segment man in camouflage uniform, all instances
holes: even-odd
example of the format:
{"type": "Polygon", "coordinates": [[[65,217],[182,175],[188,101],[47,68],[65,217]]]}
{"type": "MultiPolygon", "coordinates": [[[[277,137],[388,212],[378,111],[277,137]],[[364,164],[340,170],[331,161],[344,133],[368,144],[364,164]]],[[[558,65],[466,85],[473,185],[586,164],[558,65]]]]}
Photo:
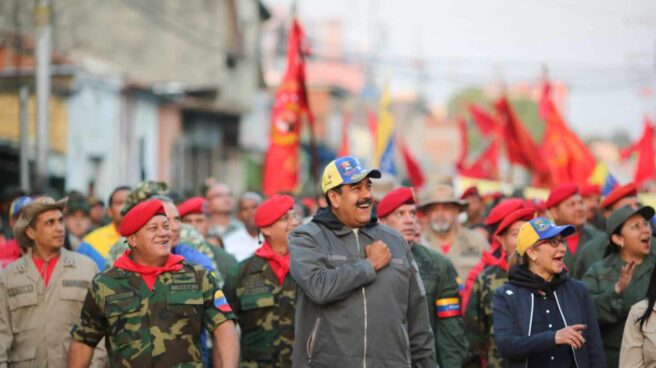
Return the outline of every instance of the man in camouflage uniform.
{"type": "Polygon", "coordinates": [[[515,251],[516,236],[522,224],[534,217],[534,209],[521,208],[507,215],[499,225],[494,235],[495,241],[503,250],[500,259],[489,256],[491,265],[483,270],[475,280],[466,309],[464,320],[465,324],[465,335],[469,344],[469,349],[463,367],[470,368],[476,367],[503,368],[503,362],[494,339],[494,331],[492,323],[492,302],[495,290],[503,285],[508,279],[508,270],[507,257],[515,251]]]}
{"type": "Polygon", "coordinates": [[[211,332],[214,340],[214,362],[221,367],[235,368],[238,362],[239,350],[233,319],[234,315],[213,275],[201,266],[189,264],[180,256],[170,254],[170,237],[169,224],[162,203],[153,198],[137,205],[126,214],[120,229],[121,235],[127,238],[130,248],[116,262],[112,268],[96,276],[84,303],[79,324],[75,325],[72,332],[73,340],[69,354],[69,368],[87,367],[93,350],[102,337],[106,337],[111,366],[134,367],[170,367],[175,366],[202,367],[200,335],[203,328],[211,332]]]}
{"type": "MultiPolygon", "coordinates": [[[[189,225],[181,224],[178,209],[173,203],[170,198],[166,197],[169,192],[169,188],[167,184],[162,182],[146,181],[140,183],[130,192],[123,208],[122,213],[124,214],[137,204],[147,199],[155,197],[162,201],[165,207],[173,235],[173,248],[180,244],[184,244],[205,257],[198,257],[194,255],[195,260],[200,258],[202,264],[202,258],[207,257],[211,263],[211,268],[215,270],[219,270],[219,263],[211,246],[206,242],[202,236],[189,225]]],[[[114,262],[124,251],[128,249],[128,245],[125,238],[121,238],[111,249],[107,258],[107,265],[111,266],[114,262]]],[[[225,273],[217,272],[216,276],[221,287],[224,282],[224,277],[225,273]]],[[[235,264],[228,258],[222,260],[223,268],[227,268],[228,265],[235,264]]],[[[188,260],[195,262],[193,258],[188,260]]]]}
{"type": "Polygon", "coordinates": [[[412,254],[417,264],[426,292],[426,299],[432,329],[435,336],[435,346],[438,363],[440,367],[460,367],[466,350],[466,345],[463,336],[463,322],[460,310],[460,300],[458,290],[457,273],[451,262],[444,256],[435,251],[415,242],[418,229],[416,213],[416,200],[412,188],[402,187],[391,192],[382,198],[378,207],[378,213],[382,224],[387,225],[400,232],[411,247],[412,254]]]}
{"type": "Polygon", "coordinates": [[[265,238],[264,244],[251,256],[240,262],[229,274],[226,286],[226,294],[234,311],[238,318],[241,329],[241,345],[242,357],[241,368],[291,368],[291,357],[294,338],[294,324],[296,301],[296,284],[289,274],[288,234],[299,224],[294,212],[294,199],[287,195],[275,195],[258,206],[255,215],[255,222],[265,238]]]}

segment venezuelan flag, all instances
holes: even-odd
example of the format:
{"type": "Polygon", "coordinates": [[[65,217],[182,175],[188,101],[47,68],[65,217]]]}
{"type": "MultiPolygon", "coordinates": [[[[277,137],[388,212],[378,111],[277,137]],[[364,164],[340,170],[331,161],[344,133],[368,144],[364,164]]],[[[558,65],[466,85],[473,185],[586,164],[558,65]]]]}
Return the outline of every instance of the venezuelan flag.
{"type": "Polygon", "coordinates": [[[437,317],[441,319],[446,318],[458,316],[461,314],[460,305],[460,300],[456,296],[451,298],[445,298],[436,300],[435,303],[436,308],[435,309],[437,317]]]}
{"type": "Polygon", "coordinates": [[[379,107],[379,112],[375,143],[375,161],[382,172],[388,173],[394,175],[397,173],[394,159],[395,146],[394,125],[395,125],[393,116],[388,109],[391,102],[391,95],[389,90],[389,86],[386,86],[383,91],[379,107]]]}
{"type": "Polygon", "coordinates": [[[592,184],[596,184],[601,186],[602,190],[602,195],[605,196],[613,190],[618,184],[616,179],[610,172],[605,164],[599,162],[594,169],[590,177],[589,182],[592,184]]]}

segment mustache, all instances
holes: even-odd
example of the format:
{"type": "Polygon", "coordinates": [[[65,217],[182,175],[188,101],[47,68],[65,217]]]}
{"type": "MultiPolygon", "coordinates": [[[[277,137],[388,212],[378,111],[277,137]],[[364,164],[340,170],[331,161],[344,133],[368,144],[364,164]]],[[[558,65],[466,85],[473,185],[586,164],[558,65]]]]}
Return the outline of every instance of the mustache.
{"type": "Polygon", "coordinates": [[[373,199],[371,198],[366,198],[364,199],[359,200],[356,202],[356,206],[367,205],[371,205],[373,203],[373,199]]]}

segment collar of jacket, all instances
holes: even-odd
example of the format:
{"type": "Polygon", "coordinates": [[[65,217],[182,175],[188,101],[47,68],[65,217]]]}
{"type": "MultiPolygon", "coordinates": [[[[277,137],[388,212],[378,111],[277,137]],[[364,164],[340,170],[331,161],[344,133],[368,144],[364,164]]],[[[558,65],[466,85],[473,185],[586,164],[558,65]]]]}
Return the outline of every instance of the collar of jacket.
{"type": "MultiPolygon", "coordinates": [[[[612,268],[620,269],[627,263],[620,257],[619,253],[612,253],[611,255],[607,256],[603,259],[603,263],[608,266],[612,268]]],[[[649,262],[656,265],[656,254],[651,252],[647,257],[645,257],[641,265],[646,262],[649,262]]],[[[610,243],[609,246],[613,246],[610,243]]],[[[638,266],[640,265],[635,265],[638,266]]]]}
{"type": "MultiPolygon", "coordinates": [[[[338,235],[344,235],[352,231],[352,229],[342,224],[332,211],[328,208],[320,208],[312,219],[312,223],[313,222],[324,225],[338,235]]],[[[378,224],[378,220],[375,207],[372,210],[370,221],[361,229],[366,229],[374,226],[378,224]]]]}
{"type": "Polygon", "coordinates": [[[546,293],[549,297],[553,297],[553,293],[557,288],[568,280],[568,275],[566,270],[563,270],[560,274],[556,274],[551,281],[547,281],[538,275],[534,274],[526,265],[517,265],[510,268],[508,277],[511,284],[524,287],[530,290],[534,293],[540,291],[546,293]]]}

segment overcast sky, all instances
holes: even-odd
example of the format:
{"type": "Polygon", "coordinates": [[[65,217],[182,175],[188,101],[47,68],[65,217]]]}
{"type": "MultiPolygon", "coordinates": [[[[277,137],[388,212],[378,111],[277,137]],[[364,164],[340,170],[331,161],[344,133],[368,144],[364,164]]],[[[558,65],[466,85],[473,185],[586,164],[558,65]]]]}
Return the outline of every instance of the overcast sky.
{"type": "MultiPolygon", "coordinates": [[[[656,93],[645,97],[646,88],[656,90],[656,0],[461,0],[453,1],[405,0],[297,0],[302,22],[309,24],[324,19],[335,18],[343,21],[346,53],[374,52],[380,61],[376,64],[379,74],[390,74],[397,90],[413,89],[417,83],[417,73],[410,67],[415,60],[424,60],[428,66],[429,82],[423,85],[433,102],[442,103],[456,90],[465,86],[488,83],[496,80],[538,82],[544,64],[548,65],[551,79],[565,81],[570,87],[570,97],[565,107],[566,116],[574,129],[584,136],[596,135],[609,136],[616,130],[625,130],[632,138],[640,135],[643,113],[656,114],[656,93]]],[[[289,7],[292,0],[263,0],[270,7],[289,7]]]]}

